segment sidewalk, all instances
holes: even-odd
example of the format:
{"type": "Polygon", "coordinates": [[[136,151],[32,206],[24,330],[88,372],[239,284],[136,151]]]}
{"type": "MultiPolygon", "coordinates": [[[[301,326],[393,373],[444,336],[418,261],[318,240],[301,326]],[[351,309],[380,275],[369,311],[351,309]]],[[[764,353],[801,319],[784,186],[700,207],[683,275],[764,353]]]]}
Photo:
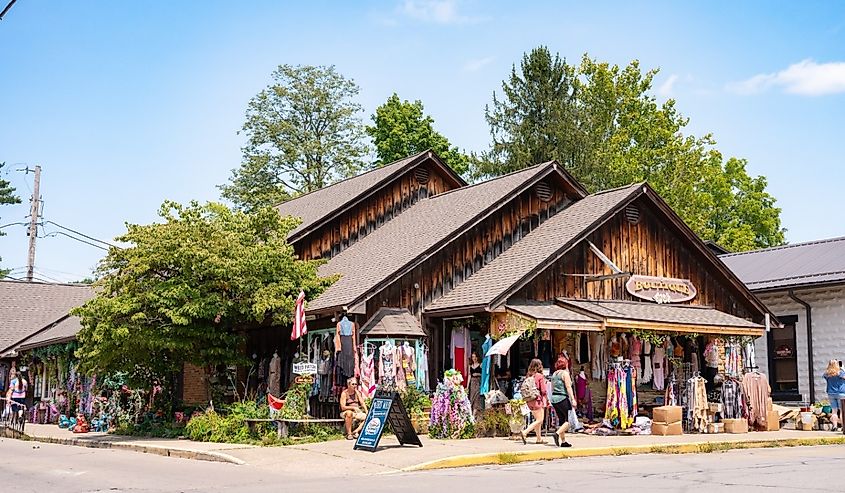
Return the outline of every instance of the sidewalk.
{"type": "Polygon", "coordinates": [[[35,440],[81,446],[118,448],[193,459],[222,461],[306,477],[318,470],[321,476],[371,475],[437,468],[604,455],[626,455],[636,453],[683,453],[720,450],[740,442],[746,447],[770,447],[778,444],[809,445],[845,442],[842,433],[787,430],[741,434],[600,437],[574,434],[567,436],[574,448],[562,449],[549,445],[524,444],[505,438],[493,438],[462,440],[435,440],[422,436],[423,447],[400,446],[393,436],[383,436],[378,452],[353,451],[353,442],[345,440],[281,447],[261,447],[246,445],[208,443],[174,439],[145,439],[94,433],[76,435],[52,425],[27,425],[27,434],[35,440]]]}

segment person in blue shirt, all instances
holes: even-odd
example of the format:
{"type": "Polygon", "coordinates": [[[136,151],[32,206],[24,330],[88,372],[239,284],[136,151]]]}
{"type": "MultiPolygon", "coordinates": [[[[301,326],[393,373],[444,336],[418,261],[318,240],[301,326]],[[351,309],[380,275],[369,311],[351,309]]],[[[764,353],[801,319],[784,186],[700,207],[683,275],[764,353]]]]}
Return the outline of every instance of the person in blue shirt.
{"type": "Polygon", "coordinates": [[[830,360],[827,369],[823,375],[827,383],[827,391],[832,411],[831,421],[836,431],[840,426],[840,400],[845,398],[845,371],[839,365],[838,360],[830,360]]]}

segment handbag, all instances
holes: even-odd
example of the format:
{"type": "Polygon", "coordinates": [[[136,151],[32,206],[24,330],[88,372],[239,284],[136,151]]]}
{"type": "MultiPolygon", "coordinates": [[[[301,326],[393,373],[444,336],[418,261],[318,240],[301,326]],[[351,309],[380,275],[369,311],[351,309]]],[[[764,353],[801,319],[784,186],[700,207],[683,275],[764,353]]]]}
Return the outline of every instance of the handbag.
{"type": "Polygon", "coordinates": [[[580,422],[574,409],[570,409],[568,413],[568,420],[570,427],[569,432],[575,432],[579,431],[584,428],[583,424],[580,422]]]}

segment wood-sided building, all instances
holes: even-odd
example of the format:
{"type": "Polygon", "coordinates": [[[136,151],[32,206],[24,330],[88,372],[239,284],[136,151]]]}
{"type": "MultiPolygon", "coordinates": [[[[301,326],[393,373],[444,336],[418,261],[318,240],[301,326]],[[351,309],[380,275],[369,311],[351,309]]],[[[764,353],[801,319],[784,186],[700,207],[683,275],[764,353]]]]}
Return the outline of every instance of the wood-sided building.
{"type": "MultiPolygon", "coordinates": [[[[643,330],[682,334],[756,337],[762,335],[769,311],[646,183],[642,183],[590,195],[564,168],[552,161],[473,185],[465,185],[431,151],[398,162],[409,162],[390,187],[389,198],[374,191],[347,196],[345,202],[319,218],[310,215],[291,239],[302,258],[328,258],[320,270],[321,275],[341,275],[337,282],[307,305],[310,328],[331,330],[341,314],[363,325],[382,307],[406,309],[418,319],[429,341],[431,379],[454,363],[449,360],[450,329],[456,324],[469,324],[483,332],[509,331],[510,314],[529,320],[539,328],[605,332],[643,330]],[[682,282],[695,292],[678,303],[678,297],[668,297],[666,283],[682,282]],[[643,277],[658,278],[655,289],[638,291],[626,285],[643,277]],[[439,178],[423,192],[420,188],[422,168],[439,178]]],[[[319,207],[318,195],[310,194],[282,205],[279,212],[295,215],[319,207]]]]}

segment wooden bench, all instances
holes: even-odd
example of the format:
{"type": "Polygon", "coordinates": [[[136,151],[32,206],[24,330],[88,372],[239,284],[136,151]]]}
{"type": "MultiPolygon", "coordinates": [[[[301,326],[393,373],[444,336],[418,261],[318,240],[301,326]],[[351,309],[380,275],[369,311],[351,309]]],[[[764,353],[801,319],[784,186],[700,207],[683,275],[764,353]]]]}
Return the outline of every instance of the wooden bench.
{"type": "Polygon", "coordinates": [[[253,431],[256,424],[259,423],[275,423],[277,430],[277,436],[280,438],[285,438],[289,436],[289,429],[291,425],[314,424],[320,423],[325,424],[339,425],[344,423],[344,419],[318,419],[246,419],[244,420],[251,431],[253,431]]]}

